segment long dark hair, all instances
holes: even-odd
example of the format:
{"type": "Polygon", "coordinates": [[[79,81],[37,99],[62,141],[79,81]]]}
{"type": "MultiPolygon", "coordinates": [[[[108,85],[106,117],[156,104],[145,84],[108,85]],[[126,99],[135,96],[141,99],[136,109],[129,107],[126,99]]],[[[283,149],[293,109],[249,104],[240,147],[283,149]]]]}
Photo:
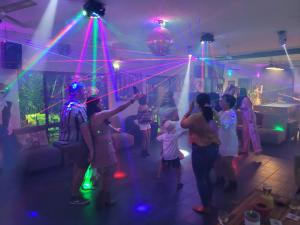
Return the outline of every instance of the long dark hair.
{"type": "Polygon", "coordinates": [[[236,104],[236,98],[233,96],[228,94],[224,94],[222,97],[227,103],[230,109],[234,108],[234,107],[236,104]]]}
{"type": "Polygon", "coordinates": [[[199,93],[196,99],[196,101],[198,105],[202,112],[202,114],[206,121],[208,122],[212,120],[213,120],[213,111],[211,107],[210,106],[211,101],[210,98],[209,94],[205,93],[199,93]]]}
{"type": "Polygon", "coordinates": [[[246,97],[247,97],[247,92],[246,88],[240,88],[239,95],[237,99],[236,109],[237,107],[237,109],[240,108],[240,107],[242,104],[243,99],[246,97]]]}
{"type": "Polygon", "coordinates": [[[101,112],[101,109],[98,104],[99,104],[100,100],[97,96],[94,95],[87,98],[87,105],[86,103],[87,109],[87,115],[90,120],[91,116],[98,112],[101,112]]]}
{"type": "MultiPolygon", "coordinates": [[[[91,96],[87,98],[87,104],[86,102],[87,108],[87,114],[89,121],[90,119],[95,113],[103,111],[102,110],[100,106],[99,108],[100,98],[98,96],[94,95],[91,96]]],[[[112,124],[107,120],[106,120],[103,122],[107,125],[112,124]]]]}

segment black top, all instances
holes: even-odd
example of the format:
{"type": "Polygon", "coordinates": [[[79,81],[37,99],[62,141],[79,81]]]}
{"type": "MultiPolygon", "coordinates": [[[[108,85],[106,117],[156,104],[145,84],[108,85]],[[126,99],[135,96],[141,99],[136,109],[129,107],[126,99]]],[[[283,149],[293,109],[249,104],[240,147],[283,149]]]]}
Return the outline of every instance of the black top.
{"type": "Polygon", "coordinates": [[[4,107],[1,113],[2,113],[2,121],[0,121],[0,136],[3,136],[8,134],[8,128],[11,115],[11,111],[12,103],[13,102],[7,101],[7,106],[4,107]]]}

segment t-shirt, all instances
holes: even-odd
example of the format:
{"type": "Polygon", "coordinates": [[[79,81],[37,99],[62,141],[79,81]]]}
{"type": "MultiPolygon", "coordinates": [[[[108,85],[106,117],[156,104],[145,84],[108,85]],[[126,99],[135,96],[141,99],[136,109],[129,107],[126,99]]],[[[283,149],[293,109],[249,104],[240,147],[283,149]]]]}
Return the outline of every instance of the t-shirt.
{"type": "Polygon", "coordinates": [[[219,152],[221,156],[237,156],[238,152],[238,140],[236,128],[237,128],[237,119],[236,112],[232,109],[228,110],[219,112],[219,126],[220,124],[219,131],[219,138],[221,142],[220,146],[219,147],[219,152]]]}
{"type": "Polygon", "coordinates": [[[209,122],[208,124],[201,112],[197,112],[199,113],[195,113],[190,116],[186,118],[183,118],[181,122],[181,127],[187,129],[189,129],[189,137],[190,143],[195,144],[199,146],[207,146],[213,144],[219,144],[219,140],[217,136],[214,131],[210,127],[209,122]]]}
{"type": "Polygon", "coordinates": [[[61,119],[60,124],[60,132],[59,139],[60,141],[71,142],[79,142],[83,140],[82,134],[81,133],[80,126],[85,123],[87,123],[87,115],[85,105],[78,102],[72,101],[68,101],[70,102],[65,103],[63,107],[62,108],[60,118],[61,119]]]}
{"type": "Polygon", "coordinates": [[[179,148],[177,140],[183,132],[184,131],[177,131],[173,133],[164,133],[158,136],[157,139],[159,141],[163,143],[163,145],[162,158],[165,160],[173,160],[179,157],[179,148]]]}

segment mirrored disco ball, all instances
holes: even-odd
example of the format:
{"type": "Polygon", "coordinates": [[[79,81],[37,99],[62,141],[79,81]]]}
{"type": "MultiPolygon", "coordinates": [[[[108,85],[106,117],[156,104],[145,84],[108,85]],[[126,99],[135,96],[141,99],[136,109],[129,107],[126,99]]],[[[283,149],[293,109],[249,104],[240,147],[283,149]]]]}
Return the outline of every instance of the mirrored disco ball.
{"type": "Polygon", "coordinates": [[[159,27],[157,28],[155,28],[151,34],[149,36],[147,42],[148,46],[154,55],[161,56],[165,56],[169,54],[170,53],[170,49],[172,45],[174,42],[171,34],[169,30],[165,28],[159,27]]]}

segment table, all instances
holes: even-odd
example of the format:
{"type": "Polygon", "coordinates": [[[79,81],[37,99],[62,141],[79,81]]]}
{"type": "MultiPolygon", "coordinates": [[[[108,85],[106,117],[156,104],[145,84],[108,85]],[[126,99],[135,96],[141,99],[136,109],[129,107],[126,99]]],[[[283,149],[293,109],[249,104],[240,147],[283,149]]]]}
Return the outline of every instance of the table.
{"type": "MultiPolygon", "coordinates": [[[[244,213],[245,211],[253,208],[253,204],[254,206],[257,201],[258,203],[262,193],[258,190],[254,190],[253,192],[248,195],[245,199],[241,201],[239,205],[231,212],[229,218],[229,222],[225,224],[227,225],[244,225],[244,213]]],[[[285,217],[287,213],[291,211],[291,209],[287,206],[280,207],[275,204],[274,208],[271,213],[269,217],[272,218],[276,219],[281,220],[282,224],[285,225],[299,225],[300,223],[299,221],[297,222],[289,219],[285,217]]],[[[269,220],[268,219],[267,223],[261,225],[270,225],[269,220]]],[[[277,198],[281,196],[274,196],[274,199],[279,199],[277,198]]],[[[219,222],[218,225],[220,225],[219,222]]]]}

